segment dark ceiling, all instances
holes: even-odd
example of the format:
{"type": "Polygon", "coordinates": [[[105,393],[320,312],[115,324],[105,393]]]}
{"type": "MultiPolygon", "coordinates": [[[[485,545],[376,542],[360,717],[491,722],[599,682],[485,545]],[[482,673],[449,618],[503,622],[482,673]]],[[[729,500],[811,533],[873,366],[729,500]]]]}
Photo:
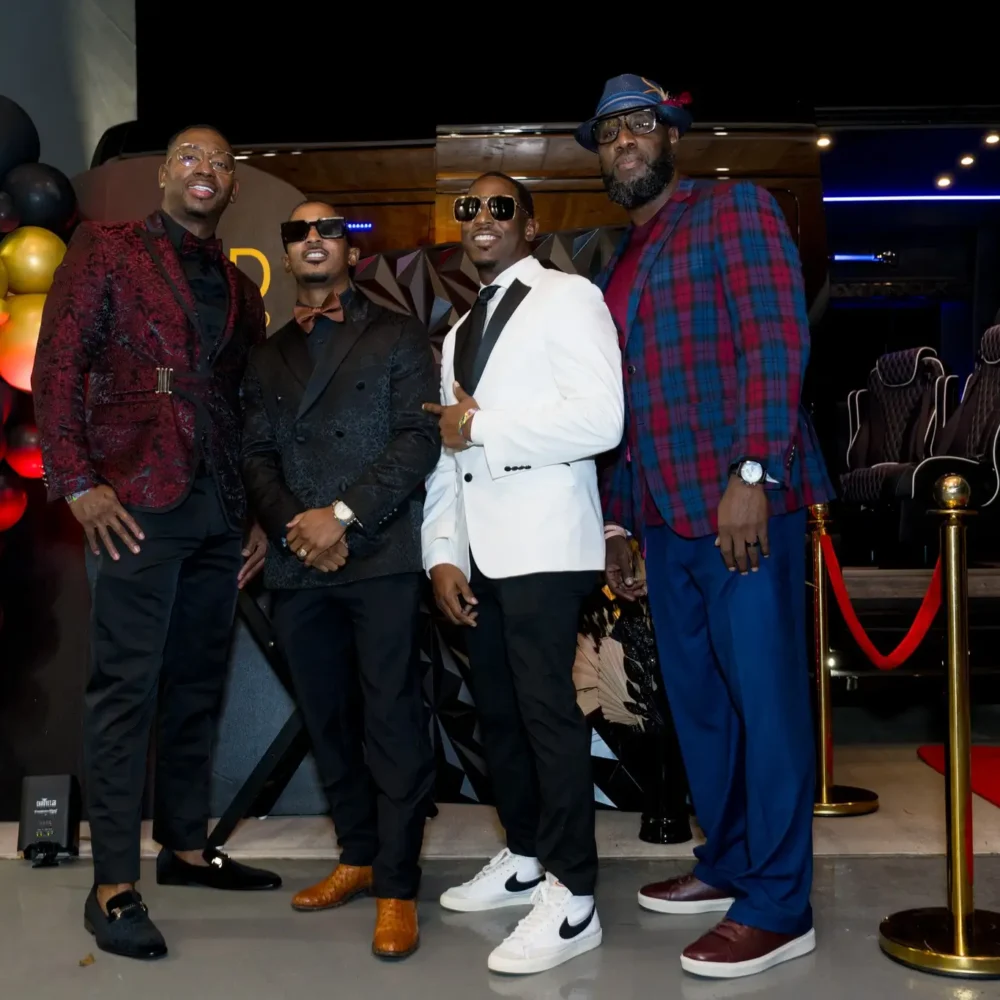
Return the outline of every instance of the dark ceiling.
{"type": "MultiPolygon", "coordinates": [[[[987,82],[936,78],[907,51],[907,61],[891,69],[884,50],[868,65],[861,57],[826,59],[797,41],[780,41],[768,31],[740,32],[743,55],[734,57],[721,48],[717,30],[697,30],[689,18],[682,36],[669,23],[654,31],[633,28],[618,38],[613,18],[608,29],[582,21],[575,39],[564,30],[543,32],[528,12],[478,6],[473,17],[441,12],[434,31],[405,28],[384,5],[365,15],[336,4],[334,14],[321,13],[325,5],[287,0],[263,8],[259,15],[234,16],[222,30],[211,31],[201,9],[137,2],[137,63],[139,119],[147,146],[160,146],[171,132],[191,122],[213,122],[239,144],[432,139],[437,125],[573,123],[592,114],[606,78],[636,70],[674,91],[690,91],[694,118],[701,123],[802,123],[859,121],[885,106],[930,106],[939,110],[917,114],[918,121],[955,119],[957,106],[979,105],[971,120],[1000,126],[1000,84],[1000,75],[987,82]],[[637,34],[651,38],[645,51],[630,40],[637,34]]],[[[886,113],[874,113],[874,120],[885,125],[886,113]]],[[[888,120],[908,117],[891,111],[888,120]]]]}

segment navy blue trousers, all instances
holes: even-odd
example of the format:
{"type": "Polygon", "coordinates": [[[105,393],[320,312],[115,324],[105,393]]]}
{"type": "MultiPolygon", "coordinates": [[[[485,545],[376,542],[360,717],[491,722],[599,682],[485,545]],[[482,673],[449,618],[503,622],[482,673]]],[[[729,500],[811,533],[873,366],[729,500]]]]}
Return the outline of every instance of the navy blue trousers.
{"type": "Polygon", "coordinates": [[[728,915],[734,921],[776,933],[803,934],[813,926],[810,906],[815,756],[805,629],[805,516],[805,510],[769,519],[770,556],[756,574],[729,573],[711,536],[689,541],[665,526],[646,530],[646,567],[650,606],[666,692],[672,708],[698,821],[707,843],[696,850],[696,876],[713,887],[730,891],[737,898],[728,915]]]}

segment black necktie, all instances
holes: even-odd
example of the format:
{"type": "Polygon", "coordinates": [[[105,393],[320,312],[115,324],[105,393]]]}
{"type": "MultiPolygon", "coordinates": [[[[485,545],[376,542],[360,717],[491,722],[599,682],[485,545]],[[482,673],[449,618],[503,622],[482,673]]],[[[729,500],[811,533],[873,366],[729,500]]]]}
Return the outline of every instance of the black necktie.
{"type": "Polygon", "coordinates": [[[469,337],[467,347],[467,353],[470,371],[474,363],[485,331],[488,303],[499,290],[500,286],[491,284],[480,290],[476,301],[472,308],[469,323],[469,337]]]}

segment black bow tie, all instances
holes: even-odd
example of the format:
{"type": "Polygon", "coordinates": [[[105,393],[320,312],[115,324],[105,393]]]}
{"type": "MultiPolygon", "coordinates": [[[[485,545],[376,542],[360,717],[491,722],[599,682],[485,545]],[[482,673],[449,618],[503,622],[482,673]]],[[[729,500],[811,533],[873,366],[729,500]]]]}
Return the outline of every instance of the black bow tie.
{"type": "Polygon", "coordinates": [[[188,231],[185,231],[181,244],[180,253],[182,257],[191,257],[211,262],[216,262],[221,259],[223,251],[221,240],[216,237],[201,240],[188,231]]]}

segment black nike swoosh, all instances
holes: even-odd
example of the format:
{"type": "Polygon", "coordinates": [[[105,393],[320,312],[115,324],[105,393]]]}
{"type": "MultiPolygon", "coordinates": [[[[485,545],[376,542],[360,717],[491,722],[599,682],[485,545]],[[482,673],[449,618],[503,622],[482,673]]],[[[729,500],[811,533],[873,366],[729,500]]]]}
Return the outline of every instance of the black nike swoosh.
{"type": "Polygon", "coordinates": [[[596,910],[596,904],[590,912],[584,921],[576,925],[570,925],[566,917],[559,929],[559,934],[562,939],[567,940],[574,938],[587,928],[595,914],[596,910]]]}
{"type": "Polygon", "coordinates": [[[543,881],[545,876],[543,875],[533,880],[526,882],[520,882],[516,873],[509,878],[505,884],[505,889],[512,893],[518,893],[527,891],[534,888],[543,881]]]}

